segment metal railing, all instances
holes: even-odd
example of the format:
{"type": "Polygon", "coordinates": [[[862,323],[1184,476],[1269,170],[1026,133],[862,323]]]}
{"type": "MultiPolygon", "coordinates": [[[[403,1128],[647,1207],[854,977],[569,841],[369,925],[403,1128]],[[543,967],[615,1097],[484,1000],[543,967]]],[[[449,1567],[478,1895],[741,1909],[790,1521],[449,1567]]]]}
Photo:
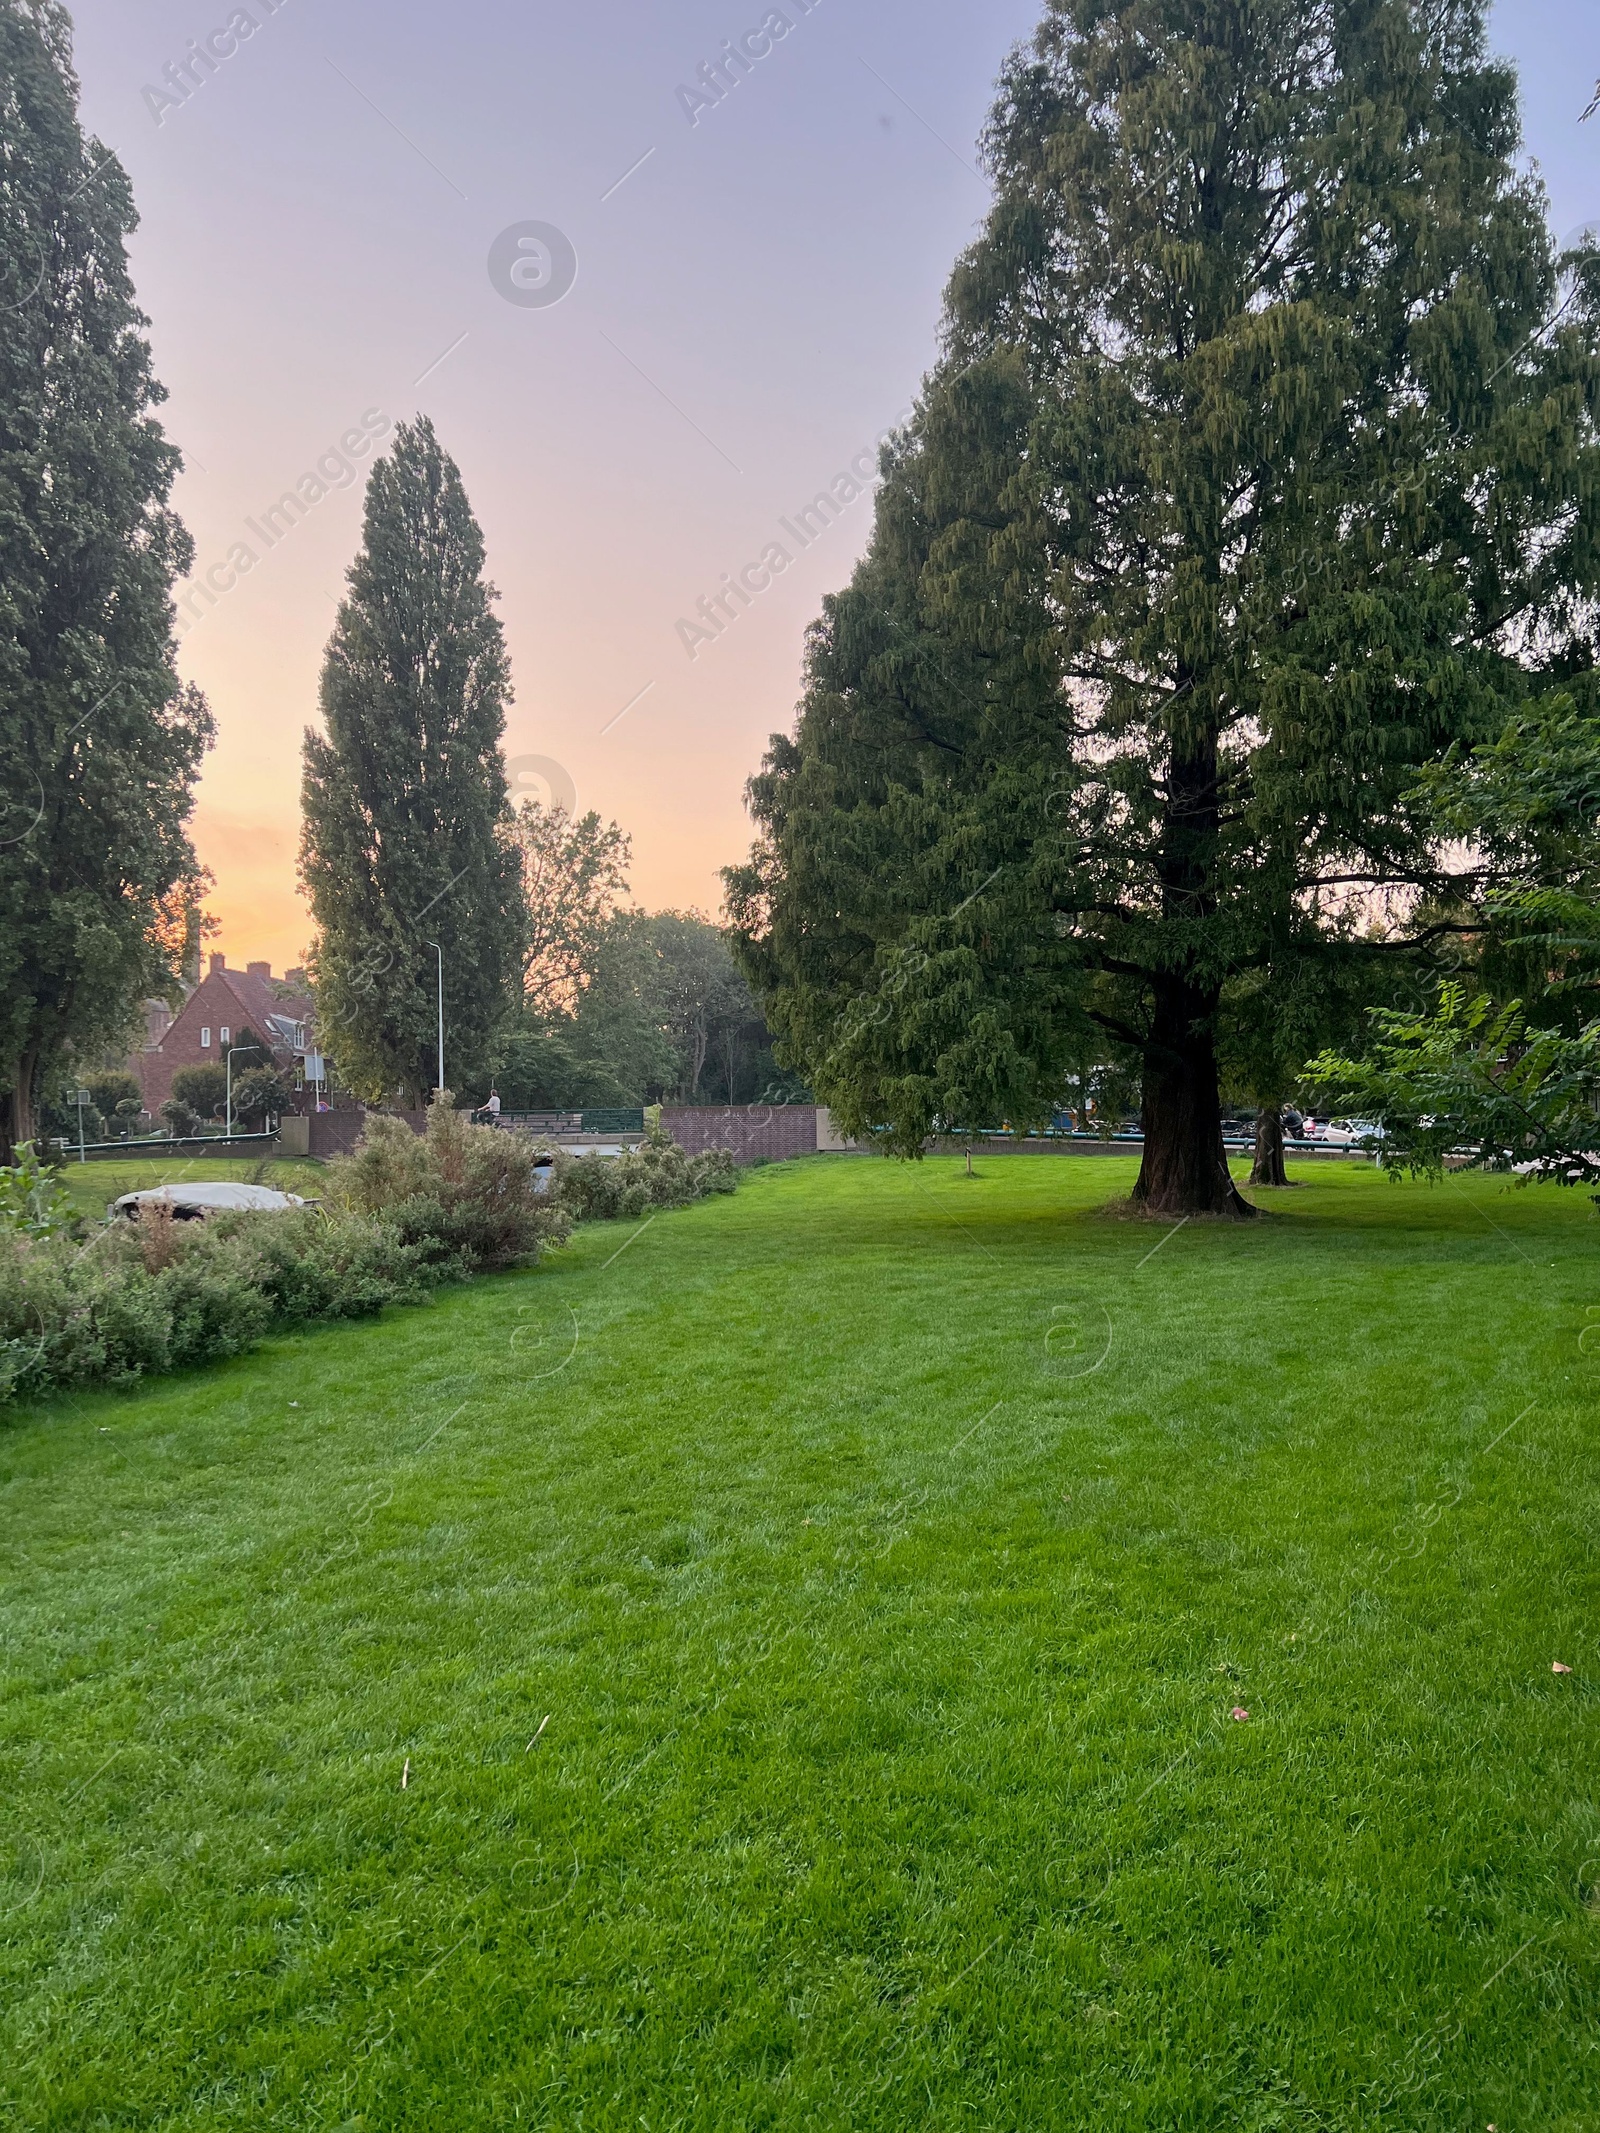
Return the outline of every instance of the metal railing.
{"type": "Polygon", "coordinates": [[[266,1152],[268,1146],[275,1146],[280,1136],[275,1125],[268,1130],[249,1134],[174,1136],[143,1136],[107,1142],[88,1142],[81,1145],[76,1141],[55,1135],[44,1144],[66,1161],[79,1157],[101,1159],[162,1153],[185,1149],[224,1152],[266,1152]]]}

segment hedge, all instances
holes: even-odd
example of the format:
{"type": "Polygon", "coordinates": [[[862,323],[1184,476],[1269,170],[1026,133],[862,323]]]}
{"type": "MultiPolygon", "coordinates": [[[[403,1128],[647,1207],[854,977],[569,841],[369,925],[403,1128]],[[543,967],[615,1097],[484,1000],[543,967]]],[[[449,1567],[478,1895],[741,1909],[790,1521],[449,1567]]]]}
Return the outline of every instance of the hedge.
{"type": "Polygon", "coordinates": [[[388,1303],[416,1303],[439,1285],[496,1269],[535,1263],[542,1251],[566,1242],[572,1222],[677,1207],[736,1186],[731,1157],[693,1156],[659,1134],[619,1159],[571,1158],[520,1133],[474,1126],[447,1105],[434,1105],[421,1138],[400,1120],[373,1119],[355,1153],[330,1163],[326,1199],[321,1208],[182,1221],[157,1208],[133,1224],[114,1218],[86,1237],[62,1215],[62,1197],[30,1151],[0,1177],[0,1405],[59,1389],[120,1384],[247,1351],[271,1331],[375,1313],[388,1303]]]}

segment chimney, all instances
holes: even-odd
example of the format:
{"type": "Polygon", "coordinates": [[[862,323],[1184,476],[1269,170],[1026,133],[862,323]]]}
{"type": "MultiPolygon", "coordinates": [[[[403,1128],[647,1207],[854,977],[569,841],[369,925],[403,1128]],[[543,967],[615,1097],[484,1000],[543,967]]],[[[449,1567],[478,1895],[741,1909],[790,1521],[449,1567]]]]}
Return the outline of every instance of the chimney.
{"type": "Polygon", "coordinates": [[[285,971],[285,983],[302,993],[306,990],[306,974],[303,967],[296,967],[285,971]]]}
{"type": "Polygon", "coordinates": [[[246,968],[246,974],[251,977],[270,982],[272,974],[270,962],[266,961],[248,962],[246,968]]]}
{"type": "Polygon", "coordinates": [[[226,971],[226,962],[225,953],[215,952],[210,955],[210,975],[214,977],[226,971]]]}

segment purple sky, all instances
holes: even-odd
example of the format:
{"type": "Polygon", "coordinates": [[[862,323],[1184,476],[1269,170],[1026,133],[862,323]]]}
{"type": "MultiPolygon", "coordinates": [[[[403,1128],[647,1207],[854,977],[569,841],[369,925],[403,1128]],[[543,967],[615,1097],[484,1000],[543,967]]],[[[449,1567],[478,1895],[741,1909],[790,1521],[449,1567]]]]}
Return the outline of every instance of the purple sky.
{"type": "MultiPolygon", "coordinates": [[[[144,93],[231,17],[234,0],[86,0],[74,10],[86,123],[122,155],[143,216],[133,261],[169,400],[164,418],[189,459],[177,495],[217,594],[184,637],[183,666],[208,691],[221,726],[196,825],[230,959],[296,960],[310,933],[294,884],[300,730],[314,714],[319,659],[358,533],[367,441],[337,457],[346,436],[426,409],[462,467],[502,595],[517,691],[506,744],[523,790],[550,791],[618,820],[634,835],[634,890],[646,901],[717,907],[717,869],[749,842],[740,793],[771,731],[791,721],[803,631],[826,591],[844,582],[871,526],[863,496],[804,551],[780,529],[906,409],[934,352],[942,284],[988,203],[973,147],[1000,60],[1037,18],[1033,0],[780,0],[791,25],[713,107],[678,94],[735,39],[761,49],[764,0],[592,0],[583,6],[438,5],[246,0],[259,26],[178,104],[144,93]],[[555,225],[577,253],[576,283],[556,305],[507,302],[489,277],[494,239],[526,222],[555,225]],[[776,541],[796,555],[717,641],[687,650],[677,624],[776,541]],[[328,490],[286,534],[262,515],[321,461],[328,490]],[[240,542],[258,558],[243,576],[226,559],[240,542]]],[[[1522,67],[1529,151],[1544,172],[1558,235],[1600,214],[1600,118],[1577,126],[1600,69],[1600,14],[1574,0],[1525,0],[1496,10],[1495,39],[1522,67]]],[[[537,296],[543,254],[518,271],[537,296]]]]}

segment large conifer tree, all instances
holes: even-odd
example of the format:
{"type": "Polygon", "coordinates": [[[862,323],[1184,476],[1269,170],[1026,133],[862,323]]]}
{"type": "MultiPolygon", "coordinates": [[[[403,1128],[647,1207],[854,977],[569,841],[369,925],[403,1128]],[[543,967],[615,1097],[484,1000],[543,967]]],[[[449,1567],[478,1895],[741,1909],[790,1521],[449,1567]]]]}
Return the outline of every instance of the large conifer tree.
{"type": "Polygon", "coordinates": [[[312,957],[320,1036],[348,1085],[376,1100],[399,1092],[416,1105],[436,1083],[436,942],[443,950],[447,1074],[456,1087],[482,1076],[491,1042],[519,989],[526,914],[500,742],[511,688],[502,634],[484,575],[484,543],[456,467],[425,418],[397,427],[392,452],[374,465],[367,489],[363,542],[326,656],[320,694],[326,736],[307,731],[304,750],[302,873],[319,931],[312,957]]]}
{"type": "Polygon", "coordinates": [[[1558,684],[1589,687],[1600,576],[1595,265],[1553,259],[1537,184],[1517,173],[1515,79],[1486,55],[1481,0],[1053,0],[1034,46],[1008,67],[986,145],[998,195],[984,234],[958,265],[948,299],[946,350],[887,474],[870,554],[814,631],[798,733],[777,740],[751,799],[764,833],[749,866],[728,877],[748,965],[789,1052],[851,1129],[878,1127],[906,1153],[934,1126],[1035,1119],[1057,1098],[1063,1062],[1094,1030],[1139,1058],[1146,1144],[1137,1197],[1158,1213],[1245,1212],[1222,1163],[1217,1058],[1252,1049],[1229,1015],[1260,1015],[1326,957],[1414,958],[1450,924],[1451,886],[1433,829],[1408,800],[1422,766],[1558,684]]]}
{"type": "Polygon", "coordinates": [[[180,688],[174,666],[170,586],[191,560],[190,540],[166,503],[179,458],[150,414],[161,399],[129,279],[123,241],[137,223],[127,179],[116,158],[79,129],[68,17],[52,0],[0,0],[0,1101],[0,1135],[8,1144],[33,1136],[36,1098],[54,1069],[122,1037],[141,997],[176,985],[178,947],[165,920],[198,877],[187,831],[194,777],[211,729],[199,694],[180,688]]]}

